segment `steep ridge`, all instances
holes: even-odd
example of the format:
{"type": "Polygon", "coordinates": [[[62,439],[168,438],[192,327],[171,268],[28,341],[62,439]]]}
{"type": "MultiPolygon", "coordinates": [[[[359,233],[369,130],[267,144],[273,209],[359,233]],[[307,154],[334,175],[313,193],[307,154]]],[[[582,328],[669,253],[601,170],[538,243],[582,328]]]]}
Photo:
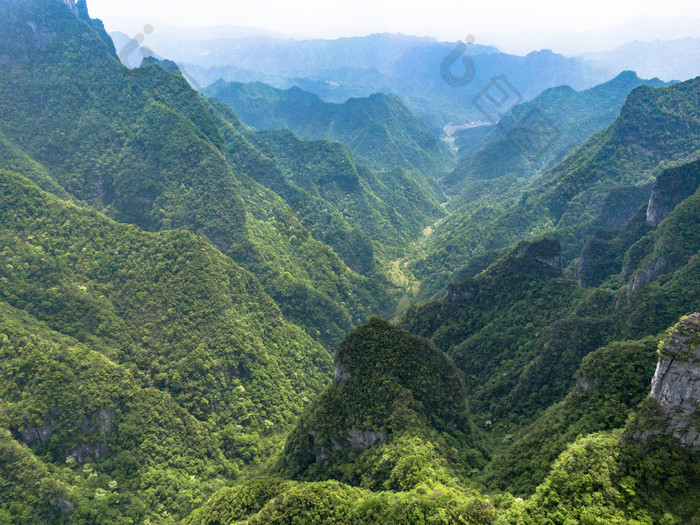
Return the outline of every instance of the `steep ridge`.
{"type": "Polygon", "coordinates": [[[492,182],[489,190],[453,213],[427,242],[424,256],[412,264],[412,269],[419,278],[433,276],[422,296],[433,296],[447,284],[452,273],[468,263],[474,256],[487,256],[491,251],[490,263],[500,256],[499,250],[516,243],[524,237],[547,234],[559,239],[562,244],[564,265],[568,264],[579,255],[585,243],[597,228],[613,229],[623,227],[649,199],[652,182],[664,169],[696,160],[700,146],[700,78],[665,87],[640,86],[630,93],[617,120],[606,129],[593,136],[558,165],[527,185],[513,181],[511,177],[503,177],[492,182]]]}
{"type": "Polygon", "coordinates": [[[640,419],[657,420],[657,424],[649,431],[640,426],[633,439],[644,441],[652,440],[657,431],[672,436],[684,447],[700,452],[700,426],[697,412],[700,405],[700,314],[695,313],[681,320],[669,333],[663,344],[659,349],[659,359],[653,379],[645,414],[639,414],[640,419]]]}
{"type": "Polygon", "coordinates": [[[580,438],[565,451],[556,462],[547,478],[532,498],[521,504],[516,504],[504,518],[505,523],[550,523],[554,515],[558,524],[570,521],[601,521],[607,523],[645,522],[650,523],[696,523],[699,511],[698,502],[698,452],[693,443],[698,434],[697,418],[691,418],[697,409],[697,370],[698,313],[681,320],[669,333],[660,346],[659,362],[650,394],[620,432],[605,432],[580,438]],[[677,366],[668,367],[674,356],[684,356],[677,366]],[[684,429],[679,433],[678,424],[684,429]]]}
{"type": "Polygon", "coordinates": [[[557,241],[546,239],[535,243],[524,243],[479,275],[450,286],[445,297],[410,309],[401,321],[402,328],[435,341],[437,346],[450,355],[465,374],[470,404],[482,423],[510,425],[525,423],[539,411],[562,398],[570,388],[573,376],[583,356],[602,345],[613,328],[607,317],[610,299],[603,294],[598,296],[586,295],[573,280],[563,274],[560,261],[561,249],[557,241]]]}
{"type": "Polygon", "coordinates": [[[613,342],[596,350],[585,356],[575,376],[576,383],[562,401],[551,406],[532,423],[522,428],[495,454],[493,459],[484,471],[485,482],[487,486],[525,496],[534,493],[537,486],[544,481],[554,461],[579,436],[623,427],[629,416],[648,393],[648,379],[653,373],[657,357],[658,337],[653,336],[637,341],[613,342]]]}
{"type": "MultiPolygon", "coordinates": [[[[227,106],[220,105],[216,114],[217,123],[225,140],[223,151],[229,164],[238,174],[239,188],[247,207],[247,223],[250,233],[250,242],[231,250],[230,255],[255,274],[286,315],[327,346],[332,347],[355,325],[359,324],[373,313],[387,313],[393,310],[393,287],[380,271],[369,272],[368,277],[349,269],[330,247],[314,239],[311,233],[286,201],[258,180],[273,187],[284,178],[284,173],[276,160],[265,155],[253,146],[243,133],[244,126],[227,106]]],[[[373,269],[372,251],[375,246],[367,245],[369,252],[350,262],[355,266],[361,261],[369,261],[369,270],[373,269]]],[[[288,197],[288,186],[277,187],[288,197]]],[[[299,214],[303,220],[307,215],[307,208],[299,214]]],[[[350,238],[362,247],[362,239],[350,238]]]]}
{"type": "Polygon", "coordinates": [[[334,381],[310,406],[288,439],[280,466],[281,471],[294,478],[318,481],[331,478],[376,489],[411,490],[413,486],[411,479],[417,480],[425,476],[412,471],[423,462],[408,446],[412,438],[435,443],[422,445],[422,449],[436,448],[435,455],[453,455],[451,463],[461,469],[471,469],[478,465],[476,446],[479,439],[471,425],[466,404],[466,394],[460,373],[441,352],[427,341],[401,331],[385,321],[376,318],[350,333],[336,351],[334,381]],[[412,477],[407,479],[396,477],[410,471],[412,477]]]}
{"type": "MultiPolygon", "coordinates": [[[[613,275],[618,274],[628,278],[634,266],[639,264],[650,250],[656,250],[656,256],[651,256],[629,284],[629,289],[637,288],[649,277],[662,273],[667,269],[682,266],[693,253],[684,253],[680,245],[677,250],[669,246],[670,242],[678,241],[682,244],[693,243],[693,232],[686,226],[682,226],[682,232],[688,235],[688,239],[679,239],[679,231],[674,231],[672,238],[669,233],[663,234],[663,230],[677,228],[669,226],[655,233],[651,233],[673,210],[681,202],[695,193],[700,186],[700,160],[665,170],[659,174],[653,184],[648,203],[640,208],[633,218],[622,229],[599,229],[587,242],[578,259],[575,271],[576,278],[581,286],[597,286],[613,275]],[[681,252],[669,257],[668,262],[662,260],[662,253],[670,250],[681,252]],[[654,242],[663,242],[663,246],[651,247],[654,242]]],[[[693,217],[687,217],[687,221],[694,222],[693,217]]],[[[673,221],[678,227],[678,220],[673,221]]]]}
{"type": "Polygon", "coordinates": [[[576,91],[567,86],[548,89],[530,101],[517,105],[507,114],[475,145],[469,144],[469,153],[460,156],[459,164],[443,181],[452,193],[469,192],[468,184],[471,179],[494,179],[510,173],[521,178],[530,178],[558,164],[575,148],[579,146],[595,133],[601,131],[616,119],[630,91],[641,85],[657,87],[664,85],[659,79],[641,80],[634,72],[626,71],[605,83],[583,91],[576,91]],[[524,133],[539,133],[536,147],[528,147],[525,142],[518,141],[517,131],[524,133]]]}
{"type": "MultiPolygon", "coordinates": [[[[561,271],[561,248],[556,240],[525,243],[478,275],[450,285],[445,298],[412,308],[400,323],[405,329],[433,340],[437,346],[449,354],[466,374],[471,406],[476,414],[487,414],[491,424],[503,418],[505,426],[524,423],[538,411],[561,399],[572,385],[573,375],[583,357],[610,340],[640,339],[657,333],[680,317],[698,309],[700,241],[697,235],[698,219],[697,161],[663,172],[656,186],[654,202],[663,199],[672,209],[656,228],[646,223],[647,206],[643,205],[636,216],[623,228],[610,232],[608,245],[599,241],[595,252],[591,240],[583,252],[588,261],[585,272],[561,271]],[[675,207],[662,196],[665,187],[678,188],[675,207]],[[581,288],[573,279],[582,280],[584,275],[589,289],[581,288]]],[[[593,239],[606,238],[599,233],[593,239]]]]}
{"type": "MultiPolygon", "coordinates": [[[[101,26],[87,17],[76,18],[76,5],[52,0],[36,0],[29,2],[2,4],[3,20],[18,27],[37,27],[40,33],[50,35],[37,46],[26,41],[26,52],[11,50],[23,44],[11,40],[12,32],[3,33],[0,41],[17,58],[0,64],[3,80],[0,84],[1,139],[19,152],[10,158],[3,154],[3,167],[17,169],[57,195],[78,198],[117,220],[131,223],[149,231],[182,228],[206,236],[223,252],[256,274],[287,316],[304,326],[316,339],[330,346],[370,314],[393,311],[391,284],[382,276],[370,280],[350,270],[327,245],[313,239],[285,203],[265,188],[242,189],[246,174],[275,164],[230,130],[234,116],[218,112],[209,102],[189,87],[184,78],[149,60],[140,68],[130,71],[119,63],[112,46],[104,42],[101,26]],[[264,201],[243,202],[242,190],[247,196],[267,192],[264,201]],[[17,159],[20,153],[36,163],[30,170],[17,159]],[[274,213],[251,213],[256,204],[274,213]]],[[[35,38],[20,32],[19,38],[35,38]]]]}
{"type": "Polygon", "coordinates": [[[300,135],[316,139],[326,139],[344,142],[357,156],[366,160],[373,168],[384,169],[399,167],[419,170],[430,177],[437,177],[448,168],[451,160],[448,150],[403,104],[398,97],[381,93],[372,95],[367,98],[352,98],[342,104],[325,103],[317,96],[295,87],[287,90],[280,90],[261,83],[243,84],[220,81],[203,90],[206,95],[229,105],[245,123],[259,130],[287,128],[300,135]]]}

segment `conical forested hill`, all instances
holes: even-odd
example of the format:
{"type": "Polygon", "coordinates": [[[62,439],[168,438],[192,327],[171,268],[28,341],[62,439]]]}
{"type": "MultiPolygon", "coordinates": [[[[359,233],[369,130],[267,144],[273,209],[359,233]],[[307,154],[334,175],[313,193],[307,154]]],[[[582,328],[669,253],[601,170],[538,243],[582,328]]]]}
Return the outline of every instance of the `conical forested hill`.
{"type": "Polygon", "coordinates": [[[479,466],[479,437],[472,426],[466,403],[466,393],[461,374],[444,354],[426,340],[405,332],[376,317],[349,334],[339,346],[335,358],[335,381],[312,403],[288,439],[280,467],[283,472],[297,479],[321,480],[331,478],[371,488],[411,489],[425,475],[413,471],[419,469],[422,461],[408,445],[413,440],[423,441],[422,447],[425,452],[435,447],[435,462],[442,455],[454,455],[449,461],[463,470],[479,466]],[[409,477],[403,479],[401,471],[409,477]]]}

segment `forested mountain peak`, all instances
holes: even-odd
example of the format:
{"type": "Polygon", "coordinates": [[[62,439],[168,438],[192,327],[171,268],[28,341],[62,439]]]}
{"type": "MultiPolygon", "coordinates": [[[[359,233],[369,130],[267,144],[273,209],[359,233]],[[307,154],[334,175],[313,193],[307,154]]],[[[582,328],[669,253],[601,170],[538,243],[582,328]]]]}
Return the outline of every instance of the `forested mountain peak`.
{"type": "MultiPolygon", "coordinates": [[[[416,435],[438,447],[438,456],[448,454],[435,431],[448,434],[456,445],[456,436],[467,440],[457,445],[464,455],[466,448],[476,448],[479,440],[471,423],[466,403],[467,395],[461,374],[446,356],[427,340],[408,333],[377,317],[348,334],[339,346],[335,358],[335,375],[333,383],[313,402],[289,437],[280,466],[281,470],[301,479],[321,479],[338,476],[350,483],[362,482],[365,486],[407,485],[409,480],[391,479],[391,463],[399,460],[395,455],[405,444],[403,440],[416,435]],[[393,457],[378,470],[374,463],[378,454],[393,457]]],[[[472,467],[478,464],[474,457],[470,460],[472,467]]]]}

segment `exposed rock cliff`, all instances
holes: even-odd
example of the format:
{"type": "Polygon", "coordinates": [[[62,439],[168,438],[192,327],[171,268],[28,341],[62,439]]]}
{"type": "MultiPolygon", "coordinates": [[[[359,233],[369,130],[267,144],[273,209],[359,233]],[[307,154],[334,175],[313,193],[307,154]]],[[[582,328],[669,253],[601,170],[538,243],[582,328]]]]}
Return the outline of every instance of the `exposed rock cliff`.
{"type": "Polygon", "coordinates": [[[642,410],[637,422],[638,428],[634,434],[636,438],[644,440],[655,434],[662,433],[673,436],[684,446],[700,451],[700,313],[696,313],[682,319],[670,332],[659,348],[659,361],[652,382],[652,386],[648,401],[642,410]]]}
{"type": "Polygon", "coordinates": [[[531,242],[523,242],[518,246],[517,251],[518,256],[533,260],[540,263],[545,264],[554,268],[560,268],[562,263],[561,258],[561,247],[559,241],[552,239],[546,238],[539,241],[531,242]]]}
{"type": "Polygon", "coordinates": [[[658,177],[651,194],[647,208],[647,222],[651,227],[656,227],[668,216],[675,206],[694,193],[700,185],[700,161],[696,161],[679,167],[666,170],[658,177]]]}

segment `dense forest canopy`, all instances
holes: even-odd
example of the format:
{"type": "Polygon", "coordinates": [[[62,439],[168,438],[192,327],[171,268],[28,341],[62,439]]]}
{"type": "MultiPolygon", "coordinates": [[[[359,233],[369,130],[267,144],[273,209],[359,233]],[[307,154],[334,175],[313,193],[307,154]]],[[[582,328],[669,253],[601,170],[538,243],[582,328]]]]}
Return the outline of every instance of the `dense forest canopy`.
{"type": "MultiPolygon", "coordinates": [[[[700,78],[667,83],[625,72],[592,88],[584,84],[593,71],[576,60],[562,74],[569,84],[530,94],[493,125],[468,127],[448,136],[412,113],[417,92],[445,103],[443,87],[410,85],[408,101],[387,92],[331,101],[301,88],[219,80],[200,92],[193,89],[176,63],[151,57],[135,68],[125,67],[101,22],[90,18],[85,0],[0,0],[0,524],[465,523],[469,524],[700,523],[700,78]],[[555,129],[557,138],[536,158],[520,145],[533,114],[555,129]]],[[[523,65],[486,46],[471,48],[476,66],[523,65]]],[[[546,73],[562,58],[544,52],[527,56],[546,73]]],[[[417,68],[429,63],[436,47],[426,46],[413,56],[417,68]]],[[[397,57],[409,39],[395,38],[397,57]]]]}

